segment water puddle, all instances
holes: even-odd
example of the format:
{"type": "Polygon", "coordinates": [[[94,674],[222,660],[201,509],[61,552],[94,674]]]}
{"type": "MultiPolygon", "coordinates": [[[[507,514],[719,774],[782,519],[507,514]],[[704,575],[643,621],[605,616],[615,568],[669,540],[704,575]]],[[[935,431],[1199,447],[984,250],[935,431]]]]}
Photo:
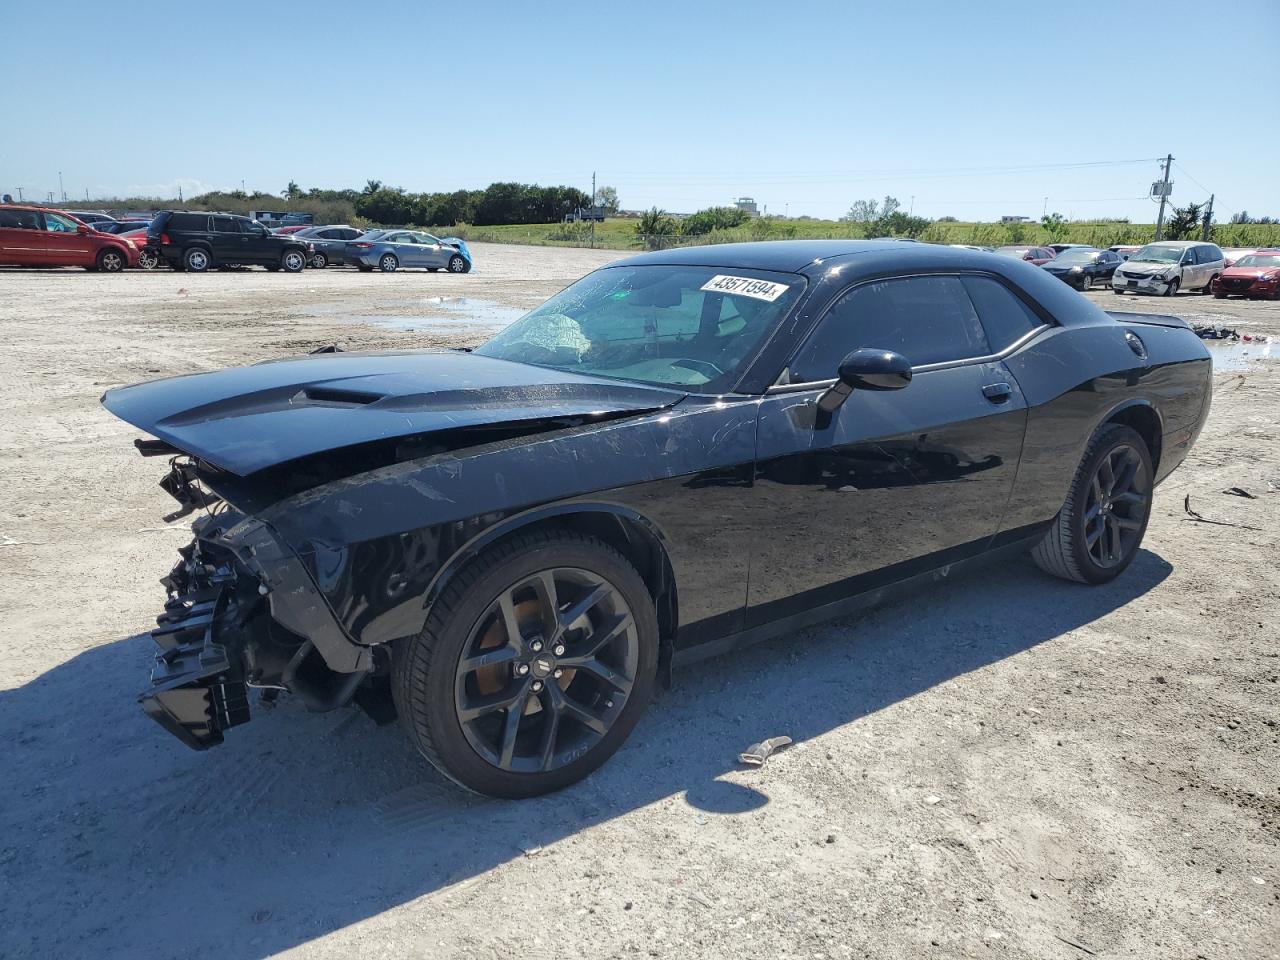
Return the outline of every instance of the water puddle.
{"type": "Polygon", "coordinates": [[[464,327],[497,328],[506,326],[526,313],[526,309],[479,298],[434,296],[422,298],[364,301],[360,304],[361,312],[352,312],[351,304],[328,304],[296,308],[294,314],[335,320],[367,323],[399,330],[423,330],[464,327]],[[396,312],[366,312],[371,308],[387,308],[396,312]]]}
{"type": "Polygon", "coordinates": [[[1209,351],[1214,369],[1226,371],[1237,370],[1246,370],[1258,362],[1277,358],[1276,348],[1277,344],[1269,340],[1207,339],[1203,341],[1209,351]]]}

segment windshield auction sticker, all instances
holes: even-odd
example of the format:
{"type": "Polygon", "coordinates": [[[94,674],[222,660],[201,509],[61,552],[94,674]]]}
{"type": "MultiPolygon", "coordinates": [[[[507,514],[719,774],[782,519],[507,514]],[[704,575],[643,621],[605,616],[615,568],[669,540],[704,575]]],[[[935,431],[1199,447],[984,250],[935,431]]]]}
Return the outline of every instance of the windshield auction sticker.
{"type": "Polygon", "coordinates": [[[701,290],[744,296],[771,302],[777,299],[789,289],[789,285],[745,277],[726,275],[716,275],[702,286],[701,290]]]}

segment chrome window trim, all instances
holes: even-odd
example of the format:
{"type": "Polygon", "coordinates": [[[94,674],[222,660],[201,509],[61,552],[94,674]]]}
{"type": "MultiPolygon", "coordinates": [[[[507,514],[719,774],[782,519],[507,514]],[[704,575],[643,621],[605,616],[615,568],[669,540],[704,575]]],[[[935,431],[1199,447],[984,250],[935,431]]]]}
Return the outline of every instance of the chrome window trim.
{"type": "MultiPolygon", "coordinates": [[[[1001,351],[989,355],[913,366],[912,375],[965,366],[1002,361],[1048,330],[1056,329],[1055,325],[1045,323],[1029,331],[1001,351]]],[[[824,380],[785,384],[776,383],[767,389],[766,394],[798,392],[811,390],[828,389],[837,382],[837,377],[824,380]]],[[[787,367],[780,376],[788,372],[787,367]]]]}

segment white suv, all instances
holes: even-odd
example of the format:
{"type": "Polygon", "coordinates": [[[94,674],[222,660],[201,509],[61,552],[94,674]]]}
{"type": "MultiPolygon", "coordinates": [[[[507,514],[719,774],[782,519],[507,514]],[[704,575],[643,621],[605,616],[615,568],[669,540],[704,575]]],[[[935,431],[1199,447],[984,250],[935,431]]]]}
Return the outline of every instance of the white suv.
{"type": "Polygon", "coordinates": [[[1159,294],[1169,296],[1176,295],[1180,289],[1193,289],[1209,294],[1213,283],[1226,267],[1223,251],[1215,244],[1198,241],[1161,241],[1148,244],[1132,254],[1112,277],[1112,289],[1117,295],[1126,292],[1159,294]]]}

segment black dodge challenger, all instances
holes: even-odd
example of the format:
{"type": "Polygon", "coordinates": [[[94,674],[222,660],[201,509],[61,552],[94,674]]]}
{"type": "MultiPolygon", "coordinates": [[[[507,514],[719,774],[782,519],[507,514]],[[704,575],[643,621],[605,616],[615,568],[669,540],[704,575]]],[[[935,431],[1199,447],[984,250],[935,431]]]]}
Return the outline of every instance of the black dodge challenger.
{"type": "Polygon", "coordinates": [[[852,611],[989,555],[1024,549],[1050,574],[1094,585],[1118,576],[1135,557],[1149,518],[1154,489],[1184,458],[1208,415],[1211,375],[1208,351],[1179,318],[1104,312],[1035,265],[977,251],[895,242],[799,241],[686,248],[623,259],[586,276],[475,350],[321,354],[116,388],[102,398],[108,410],[152,436],[135,442],[144,455],[169,458],[163,486],[196,521],[194,539],[164,580],[169,597],[153,635],[160,651],[142,707],[170,732],[197,750],[222,742],[224,730],[250,719],[251,699],[288,691],[318,711],[357,703],[382,720],[398,715],[423,755],[461,786],[503,798],[540,794],[574,782],[604,762],[627,737],[669,668],[852,611]]]}

